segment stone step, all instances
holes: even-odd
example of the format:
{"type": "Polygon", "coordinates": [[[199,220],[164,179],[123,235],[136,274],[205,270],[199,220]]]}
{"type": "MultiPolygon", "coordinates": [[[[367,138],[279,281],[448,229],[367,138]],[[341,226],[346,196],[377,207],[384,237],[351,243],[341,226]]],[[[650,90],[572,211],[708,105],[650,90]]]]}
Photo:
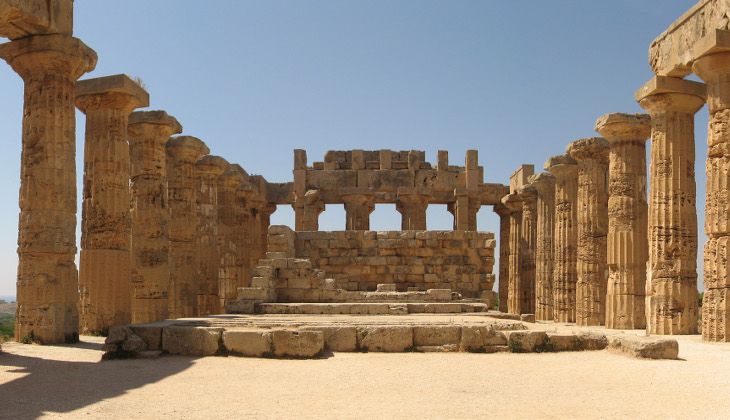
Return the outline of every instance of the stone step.
{"type": "Polygon", "coordinates": [[[488,306],[482,303],[462,303],[455,302],[451,303],[261,303],[256,305],[256,313],[263,314],[302,314],[311,315],[324,314],[331,315],[346,314],[369,315],[399,315],[423,313],[460,313],[487,312],[488,306]]]}

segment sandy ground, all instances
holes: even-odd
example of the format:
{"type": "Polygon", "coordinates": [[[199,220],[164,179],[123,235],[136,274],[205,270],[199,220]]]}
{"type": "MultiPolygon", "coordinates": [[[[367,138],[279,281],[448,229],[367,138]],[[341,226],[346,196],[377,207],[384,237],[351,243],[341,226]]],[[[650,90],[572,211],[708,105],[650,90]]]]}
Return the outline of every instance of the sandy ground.
{"type": "Polygon", "coordinates": [[[704,344],[698,336],[679,337],[681,361],[639,360],[602,351],[547,354],[471,354],[457,353],[425,354],[339,353],[321,360],[282,360],[212,357],[200,359],[168,356],[155,360],[123,360],[100,362],[100,338],[86,337],[76,346],[41,346],[6,343],[0,356],[0,417],[18,419],[42,417],[103,418],[389,418],[398,417],[457,418],[730,418],[730,344],[704,344]]]}

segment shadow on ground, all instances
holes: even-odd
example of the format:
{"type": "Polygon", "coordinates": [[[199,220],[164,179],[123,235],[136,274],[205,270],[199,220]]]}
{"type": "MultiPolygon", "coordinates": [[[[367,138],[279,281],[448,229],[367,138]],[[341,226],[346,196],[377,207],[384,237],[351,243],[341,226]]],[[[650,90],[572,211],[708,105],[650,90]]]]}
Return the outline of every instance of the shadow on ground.
{"type": "MultiPolygon", "coordinates": [[[[36,357],[2,352],[0,356],[0,380],[4,376],[17,374],[24,375],[0,384],[0,418],[25,419],[36,418],[47,412],[66,413],[106,399],[112,398],[148,384],[153,383],[184,370],[191,366],[195,359],[188,357],[166,357],[164,362],[152,360],[136,359],[89,362],[90,361],[61,361],[44,358],[40,355],[36,357]],[[119,369],[119,364],[124,365],[123,369],[119,369]]],[[[63,347],[77,348],[79,351],[100,349],[100,344],[85,342],[79,344],[59,346],[59,354],[64,351],[63,347]]],[[[99,351],[97,361],[102,356],[99,351]]]]}

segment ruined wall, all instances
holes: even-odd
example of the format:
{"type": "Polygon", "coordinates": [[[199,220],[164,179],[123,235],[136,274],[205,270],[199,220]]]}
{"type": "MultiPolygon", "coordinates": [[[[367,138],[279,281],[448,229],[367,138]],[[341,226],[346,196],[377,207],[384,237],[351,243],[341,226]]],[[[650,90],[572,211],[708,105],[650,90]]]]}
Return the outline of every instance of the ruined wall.
{"type": "MultiPolygon", "coordinates": [[[[386,232],[364,231],[343,231],[339,232],[295,232],[295,258],[309,258],[313,267],[324,271],[327,277],[335,279],[337,287],[348,290],[373,291],[379,283],[396,283],[398,291],[405,291],[410,287],[421,289],[451,289],[467,297],[479,297],[482,291],[491,290],[495,280],[492,273],[495,242],[493,233],[454,231],[402,231],[386,232]]],[[[272,246],[270,237],[270,251],[272,246]]]]}

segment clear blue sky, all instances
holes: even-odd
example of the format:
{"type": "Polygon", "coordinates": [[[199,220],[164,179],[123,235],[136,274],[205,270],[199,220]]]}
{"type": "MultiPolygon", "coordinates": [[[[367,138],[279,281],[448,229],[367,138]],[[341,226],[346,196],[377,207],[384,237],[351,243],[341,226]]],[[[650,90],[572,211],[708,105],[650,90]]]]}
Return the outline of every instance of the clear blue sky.
{"type": "MultiPolygon", "coordinates": [[[[561,153],[569,141],[595,134],[592,127],[597,116],[607,112],[640,112],[632,93],[652,75],[646,60],[649,42],[696,1],[690,0],[535,1],[380,1],[91,0],[75,0],[75,34],[99,53],[98,68],[84,78],[123,73],[141,77],[150,92],[152,109],[163,109],[178,118],[187,134],[201,137],[215,153],[275,182],[291,181],[293,148],[306,148],[310,162],[321,159],[329,149],[422,149],[433,163],[438,149],[448,150],[453,164],[463,164],[465,149],[478,148],[486,182],[504,182],[519,163],[534,163],[539,169],[548,156],[561,153]]],[[[4,134],[4,151],[0,156],[0,254],[0,295],[15,294],[22,81],[8,66],[2,65],[0,81],[0,125],[4,134]]],[[[707,112],[703,109],[696,119],[698,202],[704,201],[704,165],[707,112]]],[[[373,216],[373,229],[398,229],[401,221],[393,206],[378,206],[373,216]]],[[[332,205],[322,216],[321,228],[331,230],[344,228],[344,210],[332,205]]],[[[452,223],[444,205],[429,209],[429,227],[447,229],[452,223]]],[[[487,206],[479,213],[479,230],[498,231],[498,219],[487,206]]],[[[78,112],[77,158],[79,181],[82,174],[84,119],[78,112]]],[[[293,224],[293,211],[280,207],[272,222],[293,224]]],[[[700,203],[700,240],[704,241],[700,203]]]]}

